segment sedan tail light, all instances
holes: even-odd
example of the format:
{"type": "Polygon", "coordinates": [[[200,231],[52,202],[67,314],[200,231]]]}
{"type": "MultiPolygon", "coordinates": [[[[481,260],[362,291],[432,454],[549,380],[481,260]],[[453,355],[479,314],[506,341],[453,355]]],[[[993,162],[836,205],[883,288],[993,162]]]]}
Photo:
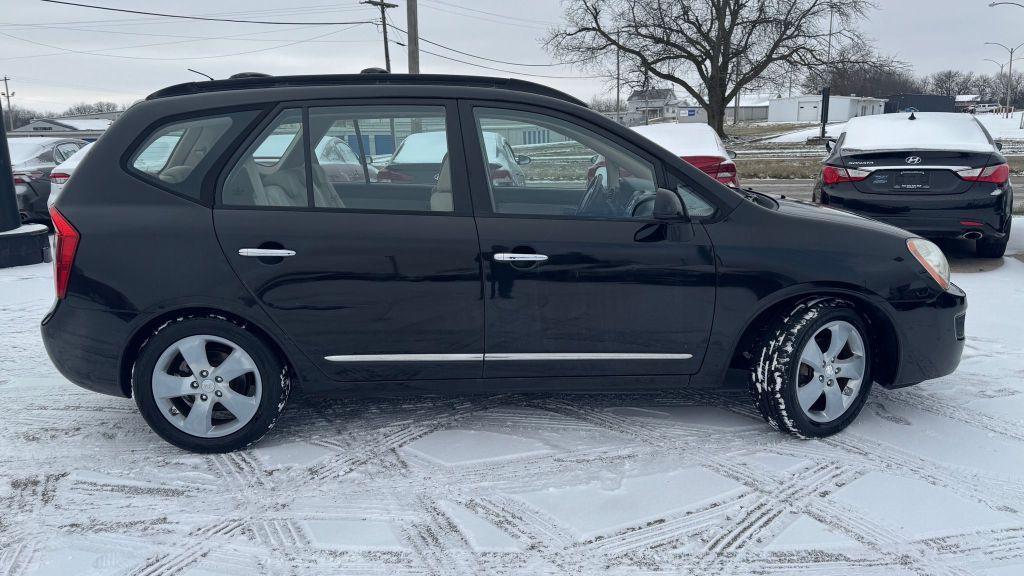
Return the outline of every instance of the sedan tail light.
{"type": "Polygon", "coordinates": [[[412,176],[387,168],[381,168],[377,174],[377,181],[382,183],[393,182],[407,182],[413,180],[412,176]]]}
{"type": "Polygon", "coordinates": [[[1009,179],[1010,173],[1008,165],[1004,163],[982,168],[977,168],[958,171],[957,174],[962,180],[974,182],[985,182],[999,184],[1005,184],[1009,179]]]}
{"type": "Polygon", "coordinates": [[[725,161],[720,164],[717,171],[716,178],[721,182],[728,185],[732,185],[736,182],[737,174],[737,169],[735,164],[729,161],[725,161]]]}
{"type": "Polygon", "coordinates": [[[831,166],[825,166],[822,171],[822,179],[825,185],[832,185],[845,182],[853,182],[865,180],[870,174],[868,171],[831,166]]]}
{"type": "Polygon", "coordinates": [[[69,179],[70,175],[66,173],[54,172],[50,175],[51,182],[55,184],[62,185],[66,183],[69,179]]]}
{"type": "Polygon", "coordinates": [[[56,256],[54,260],[56,294],[58,299],[63,299],[66,295],[71,269],[80,240],[80,235],[71,223],[54,207],[50,207],[51,218],[56,234],[56,256]]]}

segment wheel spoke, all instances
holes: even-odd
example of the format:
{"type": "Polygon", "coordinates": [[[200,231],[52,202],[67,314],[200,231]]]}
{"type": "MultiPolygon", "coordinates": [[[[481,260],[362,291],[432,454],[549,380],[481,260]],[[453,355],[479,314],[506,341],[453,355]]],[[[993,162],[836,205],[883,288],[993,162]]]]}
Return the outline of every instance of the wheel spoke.
{"type": "Polygon", "coordinates": [[[203,437],[207,436],[212,428],[212,403],[208,401],[196,401],[192,407],[182,426],[183,430],[193,435],[203,437]]]}
{"type": "Polygon", "coordinates": [[[836,358],[850,339],[852,328],[849,324],[843,323],[828,327],[831,334],[831,341],[828,349],[825,353],[827,358],[836,358]]]}
{"type": "Polygon", "coordinates": [[[200,336],[195,336],[182,340],[178,345],[178,350],[185,360],[193,374],[198,377],[200,370],[207,369],[210,365],[206,351],[206,340],[200,336]]]}
{"type": "Polygon", "coordinates": [[[168,398],[176,398],[197,393],[189,385],[194,381],[194,377],[181,377],[172,375],[157,371],[153,375],[153,379],[152,384],[154,397],[163,399],[168,398]]]}
{"type": "Polygon", "coordinates": [[[224,396],[218,399],[219,403],[236,417],[241,422],[247,422],[255,414],[258,405],[255,398],[232,392],[225,392],[224,396]]]}
{"type": "Polygon", "coordinates": [[[824,392],[826,402],[823,412],[826,417],[830,420],[837,418],[844,412],[846,407],[845,402],[846,399],[838,385],[826,386],[824,392]]]}
{"type": "Polygon", "coordinates": [[[816,341],[812,338],[804,348],[800,359],[802,363],[811,367],[816,371],[820,369],[823,365],[824,355],[816,341]]]}
{"type": "Polygon", "coordinates": [[[836,377],[847,378],[853,380],[858,380],[862,378],[865,361],[863,357],[854,356],[847,359],[838,360],[833,364],[839,371],[836,377]]]}
{"type": "Polygon", "coordinates": [[[821,396],[824,387],[823,383],[819,380],[816,373],[815,376],[805,385],[798,387],[797,393],[799,402],[802,409],[806,412],[816,403],[821,396]]]}
{"type": "Polygon", "coordinates": [[[248,355],[235,348],[231,353],[220,365],[213,370],[213,375],[222,377],[225,382],[229,382],[242,375],[246,374],[255,370],[255,367],[248,355]]]}

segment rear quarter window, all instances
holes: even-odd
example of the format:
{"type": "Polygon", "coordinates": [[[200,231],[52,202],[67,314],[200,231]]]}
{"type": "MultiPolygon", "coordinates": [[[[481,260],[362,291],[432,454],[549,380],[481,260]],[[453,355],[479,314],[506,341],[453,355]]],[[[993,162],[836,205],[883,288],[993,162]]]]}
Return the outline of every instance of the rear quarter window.
{"type": "Polygon", "coordinates": [[[129,161],[129,168],[137,176],[175,193],[199,200],[203,179],[212,164],[239,135],[257,115],[259,111],[251,110],[216,115],[212,115],[172,121],[157,128],[135,149],[129,161]]]}

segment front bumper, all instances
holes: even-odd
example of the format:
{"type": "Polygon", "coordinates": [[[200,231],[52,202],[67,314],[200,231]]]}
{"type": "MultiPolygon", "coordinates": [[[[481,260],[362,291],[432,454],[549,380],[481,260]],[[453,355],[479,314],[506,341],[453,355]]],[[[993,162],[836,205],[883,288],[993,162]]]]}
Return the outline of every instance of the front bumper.
{"type": "Polygon", "coordinates": [[[947,375],[955,371],[959,364],[965,343],[964,327],[967,307],[966,293],[955,284],[951,284],[949,289],[928,303],[898,307],[894,314],[894,320],[899,337],[899,368],[892,382],[882,384],[887,388],[900,388],[947,375]]]}

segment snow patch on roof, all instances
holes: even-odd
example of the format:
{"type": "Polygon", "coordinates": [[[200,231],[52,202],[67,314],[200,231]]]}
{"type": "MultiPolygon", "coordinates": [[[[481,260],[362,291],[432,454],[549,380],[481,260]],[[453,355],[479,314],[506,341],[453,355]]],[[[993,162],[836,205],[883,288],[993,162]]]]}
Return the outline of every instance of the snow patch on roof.
{"type": "Polygon", "coordinates": [[[676,156],[698,156],[702,155],[728,157],[725,147],[714,130],[709,125],[701,123],[667,123],[633,127],[632,129],[666,149],[676,156]]]}
{"type": "Polygon", "coordinates": [[[915,113],[913,121],[908,113],[896,113],[853,118],[847,122],[843,146],[844,150],[943,150],[981,152],[994,152],[995,148],[978,122],[971,115],[952,113],[915,113]]]}

